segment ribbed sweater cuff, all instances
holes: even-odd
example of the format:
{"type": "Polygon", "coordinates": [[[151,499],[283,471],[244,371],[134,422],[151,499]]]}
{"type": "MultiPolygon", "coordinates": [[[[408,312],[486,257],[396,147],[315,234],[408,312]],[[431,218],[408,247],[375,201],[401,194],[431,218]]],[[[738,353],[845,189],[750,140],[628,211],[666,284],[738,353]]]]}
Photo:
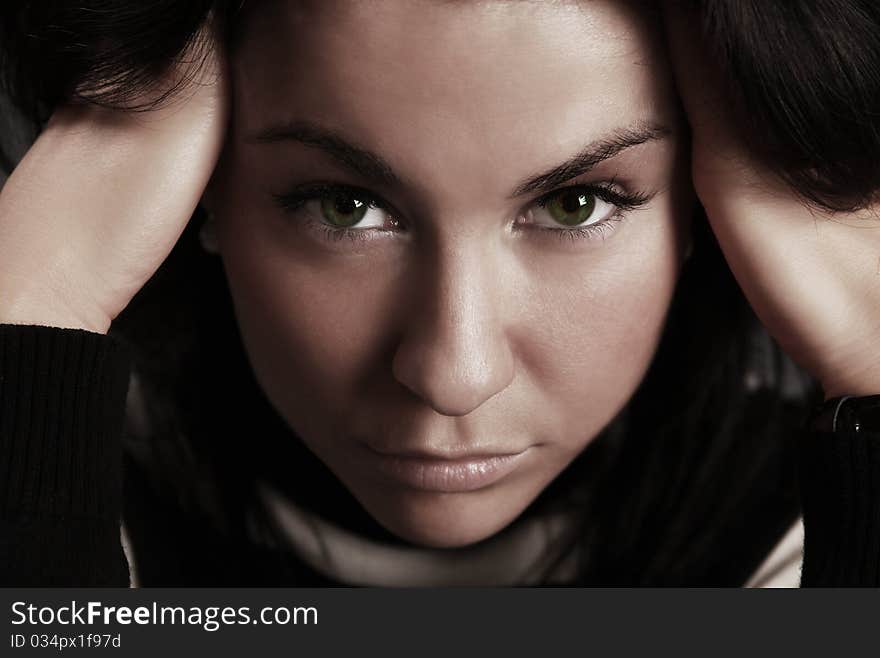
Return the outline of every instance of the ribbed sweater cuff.
{"type": "Polygon", "coordinates": [[[814,433],[805,431],[801,443],[799,474],[804,513],[805,546],[801,586],[880,586],[880,434],[855,433],[847,434],[814,433]]]}
{"type": "Polygon", "coordinates": [[[15,521],[49,518],[87,518],[117,524],[121,511],[121,437],[130,364],[127,350],[115,338],[82,330],[26,325],[0,325],[0,520],[15,521]]]}

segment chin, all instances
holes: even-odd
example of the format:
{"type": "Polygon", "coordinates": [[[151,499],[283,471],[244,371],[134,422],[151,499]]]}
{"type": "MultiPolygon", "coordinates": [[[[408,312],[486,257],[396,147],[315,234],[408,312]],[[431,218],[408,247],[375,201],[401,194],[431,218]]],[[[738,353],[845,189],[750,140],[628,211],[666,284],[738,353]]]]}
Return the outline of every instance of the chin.
{"type": "Polygon", "coordinates": [[[383,495],[374,490],[361,497],[355,491],[355,496],[375,520],[391,533],[406,541],[419,546],[435,548],[459,548],[475,544],[491,537],[503,529],[516,519],[531,501],[531,497],[523,501],[516,500],[493,487],[486,490],[464,493],[432,493],[416,491],[400,491],[383,495]]]}

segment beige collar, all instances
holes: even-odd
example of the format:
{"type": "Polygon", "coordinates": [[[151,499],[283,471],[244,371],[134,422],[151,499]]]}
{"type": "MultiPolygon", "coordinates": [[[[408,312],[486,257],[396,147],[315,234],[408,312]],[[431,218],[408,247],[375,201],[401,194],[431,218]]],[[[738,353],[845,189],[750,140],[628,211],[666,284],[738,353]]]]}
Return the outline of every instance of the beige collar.
{"type": "Polygon", "coordinates": [[[804,532],[802,516],[791,527],[758,569],[746,583],[744,587],[757,588],[798,588],[800,583],[803,555],[804,532]]]}
{"type": "MultiPolygon", "coordinates": [[[[573,553],[560,560],[556,567],[543,577],[555,555],[550,549],[563,539],[576,521],[575,512],[558,510],[532,517],[522,517],[494,536],[473,546],[452,550],[397,546],[376,541],[351,532],[304,509],[267,483],[260,483],[258,491],[267,511],[297,554],[312,568],[330,579],[356,586],[418,587],[564,584],[572,580],[578,569],[578,553],[573,553]]],[[[744,586],[752,588],[799,587],[803,551],[804,525],[799,517],[744,586]]]]}

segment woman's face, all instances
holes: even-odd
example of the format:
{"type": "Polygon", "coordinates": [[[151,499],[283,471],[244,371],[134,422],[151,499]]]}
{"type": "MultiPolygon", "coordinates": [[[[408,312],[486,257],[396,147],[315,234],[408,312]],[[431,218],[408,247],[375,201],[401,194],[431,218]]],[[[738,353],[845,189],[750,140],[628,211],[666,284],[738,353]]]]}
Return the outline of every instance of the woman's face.
{"type": "Polygon", "coordinates": [[[225,155],[215,177],[212,198],[222,256],[245,346],[258,381],[281,416],[382,526],[412,543],[446,547],[466,545],[491,536],[516,518],[624,406],[640,382],[655,351],[679,269],[692,201],[681,118],[654,15],[623,2],[318,1],[268,4],[253,12],[232,63],[233,121],[225,155]]]}

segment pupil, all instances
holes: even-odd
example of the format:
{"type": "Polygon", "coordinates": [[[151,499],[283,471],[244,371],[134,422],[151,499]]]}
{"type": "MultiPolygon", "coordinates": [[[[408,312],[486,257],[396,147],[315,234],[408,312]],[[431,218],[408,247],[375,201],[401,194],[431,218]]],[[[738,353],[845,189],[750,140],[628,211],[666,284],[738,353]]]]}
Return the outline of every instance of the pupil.
{"type": "Polygon", "coordinates": [[[563,196],[562,201],[562,205],[565,212],[570,213],[580,210],[583,205],[583,195],[575,193],[570,193],[563,196]]]}
{"type": "Polygon", "coordinates": [[[357,205],[354,199],[349,197],[338,197],[335,206],[337,213],[342,214],[351,214],[355,212],[357,205]]]}

